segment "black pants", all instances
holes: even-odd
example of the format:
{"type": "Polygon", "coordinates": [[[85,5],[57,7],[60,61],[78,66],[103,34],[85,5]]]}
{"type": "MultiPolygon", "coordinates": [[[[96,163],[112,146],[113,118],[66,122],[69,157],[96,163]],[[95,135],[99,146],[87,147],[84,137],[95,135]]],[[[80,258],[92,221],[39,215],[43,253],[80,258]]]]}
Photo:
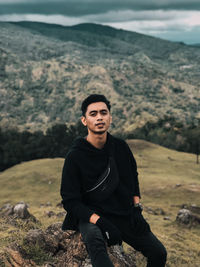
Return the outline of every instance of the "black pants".
{"type": "MultiPolygon", "coordinates": [[[[106,216],[106,218],[110,220],[120,230],[122,237],[123,241],[124,241],[135,249],[141,252],[147,259],[147,267],[164,267],[166,262],[167,253],[165,248],[161,242],[157,239],[155,235],[151,232],[146,233],[142,235],[136,235],[131,227],[129,216],[106,216]]],[[[104,238],[103,237],[101,231],[97,225],[83,222],[79,222],[79,229],[88,252],[91,259],[92,267],[112,267],[114,266],[108,256],[104,238]]]]}

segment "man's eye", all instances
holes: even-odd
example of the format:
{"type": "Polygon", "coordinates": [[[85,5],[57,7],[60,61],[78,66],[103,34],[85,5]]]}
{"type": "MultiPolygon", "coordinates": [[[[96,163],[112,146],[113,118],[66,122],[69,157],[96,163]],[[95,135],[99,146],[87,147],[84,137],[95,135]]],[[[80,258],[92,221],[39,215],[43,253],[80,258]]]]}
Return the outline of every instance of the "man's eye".
{"type": "Polygon", "coordinates": [[[101,113],[102,115],[106,115],[107,113],[107,111],[102,111],[101,113]]]}
{"type": "Polygon", "coordinates": [[[90,116],[96,116],[96,113],[90,113],[90,116]]]}

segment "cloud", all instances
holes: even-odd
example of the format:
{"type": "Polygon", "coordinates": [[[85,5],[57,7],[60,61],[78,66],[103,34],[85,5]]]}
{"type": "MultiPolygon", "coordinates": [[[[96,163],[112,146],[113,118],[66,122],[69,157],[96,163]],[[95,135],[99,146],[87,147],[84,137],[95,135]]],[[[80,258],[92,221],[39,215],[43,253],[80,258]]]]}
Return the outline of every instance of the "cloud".
{"type": "Polygon", "coordinates": [[[200,1],[189,0],[139,0],[85,0],[0,0],[0,21],[18,21],[22,20],[35,21],[65,25],[74,25],[80,23],[90,22],[103,24],[132,31],[135,31],[147,34],[175,40],[188,41],[191,35],[191,43],[195,38],[196,42],[200,43],[199,33],[200,21],[200,1]],[[195,29],[197,32],[196,37],[195,34],[195,29]]]}
{"type": "Polygon", "coordinates": [[[84,22],[84,20],[78,17],[71,17],[60,15],[51,15],[33,14],[12,14],[10,15],[0,15],[0,21],[8,22],[25,21],[31,21],[49,23],[58,24],[66,26],[69,25],[73,25],[78,24],[84,22]]]}
{"type": "Polygon", "coordinates": [[[117,11],[130,10],[134,11],[151,10],[200,10],[200,0],[190,0],[192,1],[184,0],[125,0],[0,0],[0,14],[9,14],[16,13],[20,14],[24,13],[29,14],[44,14],[48,15],[59,14],[69,16],[80,16],[105,13],[113,11],[117,11]]]}
{"type": "Polygon", "coordinates": [[[57,23],[63,25],[73,25],[73,24],[89,22],[100,23],[111,25],[115,27],[120,28],[131,30],[133,27],[140,30],[154,29],[159,29],[163,30],[164,28],[173,29],[183,28],[184,29],[189,29],[192,27],[200,25],[200,11],[175,11],[177,10],[169,11],[158,10],[156,11],[139,11],[126,10],[122,11],[112,11],[105,13],[94,15],[86,15],[77,17],[75,16],[66,16],[58,14],[51,15],[37,14],[20,14],[0,15],[0,21],[13,21],[28,20],[45,22],[50,23],[57,23]]]}
{"type": "Polygon", "coordinates": [[[113,27],[142,33],[176,41],[183,41],[189,43],[193,43],[195,42],[200,43],[199,34],[195,35],[195,30],[199,33],[200,25],[200,11],[165,11],[161,10],[153,11],[139,11],[126,10],[122,11],[111,11],[106,13],[94,15],[88,15],[76,17],[60,15],[25,14],[21,14],[3,15],[0,16],[0,21],[19,21],[23,20],[32,21],[37,21],[49,23],[53,23],[62,25],[66,26],[89,22],[102,23],[100,24],[108,25],[113,27]]]}

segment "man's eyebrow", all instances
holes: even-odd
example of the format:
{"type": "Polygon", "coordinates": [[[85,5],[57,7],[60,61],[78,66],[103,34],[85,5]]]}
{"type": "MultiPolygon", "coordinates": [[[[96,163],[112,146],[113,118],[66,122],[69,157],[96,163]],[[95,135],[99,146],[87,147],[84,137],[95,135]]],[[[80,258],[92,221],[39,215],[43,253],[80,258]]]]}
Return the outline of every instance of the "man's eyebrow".
{"type": "Polygon", "coordinates": [[[107,112],[109,110],[105,109],[101,109],[101,110],[91,110],[89,113],[89,114],[94,112],[98,112],[99,111],[99,112],[106,111],[107,112]]]}
{"type": "Polygon", "coordinates": [[[97,112],[97,110],[92,110],[90,111],[88,112],[90,113],[97,112]]]}

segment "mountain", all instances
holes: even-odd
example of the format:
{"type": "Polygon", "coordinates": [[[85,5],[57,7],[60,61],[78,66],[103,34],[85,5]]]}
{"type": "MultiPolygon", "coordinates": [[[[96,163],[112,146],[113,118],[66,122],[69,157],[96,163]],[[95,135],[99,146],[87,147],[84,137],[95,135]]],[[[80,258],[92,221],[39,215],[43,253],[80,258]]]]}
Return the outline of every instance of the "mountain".
{"type": "Polygon", "coordinates": [[[200,47],[200,44],[198,43],[190,45],[193,46],[200,47]]]}
{"type": "Polygon", "coordinates": [[[32,131],[45,129],[55,123],[74,123],[81,117],[80,106],[81,102],[88,94],[96,92],[105,94],[112,102],[113,131],[130,131],[145,124],[149,120],[155,121],[166,116],[173,117],[185,124],[193,123],[199,119],[200,93],[199,89],[200,81],[199,71],[200,55],[200,47],[190,46],[183,43],[176,43],[133,32],[115,29],[111,27],[87,23],[69,27],[51,24],[32,22],[0,22],[0,124],[3,128],[10,127],[17,127],[21,130],[27,129],[32,131]]]}

